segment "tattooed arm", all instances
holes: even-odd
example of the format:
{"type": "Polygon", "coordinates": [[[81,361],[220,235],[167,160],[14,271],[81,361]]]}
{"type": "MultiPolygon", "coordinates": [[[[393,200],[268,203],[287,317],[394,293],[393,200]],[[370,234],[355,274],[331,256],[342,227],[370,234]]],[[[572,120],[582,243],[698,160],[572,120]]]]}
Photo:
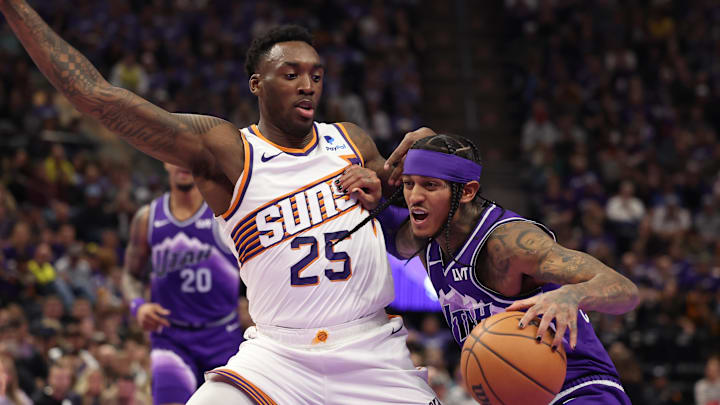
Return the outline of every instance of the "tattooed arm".
{"type": "Polygon", "coordinates": [[[0,10],[5,16],[10,26],[41,71],[56,88],[65,95],[77,109],[97,119],[106,127],[140,150],[160,160],[191,169],[197,166],[214,167],[212,155],[204,144],[205,140],[200,135],[221,132],[238,133],[233,125],[223,120],[209,116],[172,114],[150,103],[129,91],[110,85],[87,59],[56,34],[24,0],[0,0],[0,10]]]}
{"type": "Polygon", "coordinates": [[[537,226],[526,222],[511,222],[497,228],[490,236],[490,240],[501,241],[488,251],[489,261],[502,264],[513,273],[531,277],[537,284],[553,283],[562,285],[559,289],[513,303],[507,310],[528,310],[520,322],[522,328],[538,315],[543,315],[539,330],[539,336],[543,335],[552,320],[556,320],[557,332],[552,346],[559,346],[566,329],[570,328],[570,346],[574,348],[577,341],[577,327],[578,309],[616,314],[621,314],[631,310],[638,304],[638,289],[631,281],[588,254],[565,248],[555,242],[537,226]]]}
{"type": "Polygon", "coordinates": [[[130,226],[129,241],[125,251],[125,256],[123,272],[123,289],[124,297],[128,302],[143,296],[143,280],[147,278],[147,272],[149,265],[150,251],[150,247],[148,239],[149,217],[149,206],[145,205],[138,210],[133,218],[130,226]]]}
{"type": "MultiPolygon", "coordinates": [[[[148,277],[148,270],[150,263],[151,248],[148,240],[149,218],[150,206],[146,205],[137,211],[132,221],[130,229],[130,239],[125,254],[125,260],[123,276],[123,291],[126,301],[135,304],[135,300],[143,297],[145,288],[145,281],[148,277]]],[[[156,303],[150,302],[144,302],[132,310],[142,328],[148,331],[155,331],[170,325],[166,317],[170,314],[169,310],[156,303]]]]}

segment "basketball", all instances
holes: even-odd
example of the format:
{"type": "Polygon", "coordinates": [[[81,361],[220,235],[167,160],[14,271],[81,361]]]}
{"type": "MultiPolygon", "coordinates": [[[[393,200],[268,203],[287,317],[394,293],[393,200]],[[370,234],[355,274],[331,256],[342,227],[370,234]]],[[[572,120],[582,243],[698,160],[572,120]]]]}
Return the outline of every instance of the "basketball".
{"type": "Polygon", "coordinates": [[[540,344],[536,340],[539,320],[535,319],[522,330],[517,326],[525,313],[514,311],[499,313],[485,319],[474,328],[463,344],[461,358],[461,370],[465,384],[475,400],[482,404],[499,405],[547,405],[561,389],[565,378],[567,361],[562,344],[554,353],[551,348],[554,335],[549,328],[540,344]]]}

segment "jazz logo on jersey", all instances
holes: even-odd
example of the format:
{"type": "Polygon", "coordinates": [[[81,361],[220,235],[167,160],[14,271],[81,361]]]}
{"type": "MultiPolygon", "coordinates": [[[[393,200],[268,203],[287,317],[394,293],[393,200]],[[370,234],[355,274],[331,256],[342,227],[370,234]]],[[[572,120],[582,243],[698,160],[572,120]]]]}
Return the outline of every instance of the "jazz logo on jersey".
{"type": "Polygon", "coordinates": [[[493,305],[492,302],[486,303],[482,301],[478,301],[472,297],[459,292],[450,286],[447,294],[441,289],[438,297],[439,301],[442,306],[443,313],[448,323],[451,327],[452,332],[457,341],[463,342],[475,326],[483,319],[495,313],[502,311],[502,309],[493,305]]]}
{"type": "Polygon", "coordinates": [[[344,194],[340,193],[334,185],[334,180],[340,176],[339,172],[315,182],[298,191],[263,206],[240,221],[233,232],[233,237],[241,263],[255,256],[267,248],[310,228],[331,220],[357,205],[357,201],[344,194]]]}

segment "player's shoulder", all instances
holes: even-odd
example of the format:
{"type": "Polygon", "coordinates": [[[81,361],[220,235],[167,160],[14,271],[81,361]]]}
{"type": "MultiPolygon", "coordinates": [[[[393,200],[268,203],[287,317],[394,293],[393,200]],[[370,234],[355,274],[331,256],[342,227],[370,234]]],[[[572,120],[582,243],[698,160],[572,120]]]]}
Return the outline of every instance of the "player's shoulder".
{"type": "Polygon", "coordinates": [[[141,206],[136,212],[133,218],[133,222],[143,222],[147,224],[150,215],[152,203],[148,203],[141,206]]]}

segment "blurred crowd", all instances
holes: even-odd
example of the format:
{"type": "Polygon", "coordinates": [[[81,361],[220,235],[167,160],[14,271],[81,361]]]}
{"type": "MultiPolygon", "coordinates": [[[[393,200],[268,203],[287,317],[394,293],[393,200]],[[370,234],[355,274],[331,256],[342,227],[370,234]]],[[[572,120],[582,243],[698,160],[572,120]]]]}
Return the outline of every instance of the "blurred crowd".
{"type": "MultiPolygon", "coordinates": [[[[150,404],[148,339],[128,314],[128,306],[121,293],[122,269],[130,219],[138,208],[166,189],[162,166],[123,145],[94,122],[80,115],[39,73],[6,24],[0,23],[0,150],[0,393],[0,405],[49,404],[150,404]]],[[[415,46],[410,27],[416,1],[317,0],[300,3],[285,1],[129,1],[55,0],[33,3],[50,26],[85,55],[111,83],[131,90],[170,111],[212,114],[242,127],[258,121],[255,98],[248,91],[243,59],[251,38],[275,25],[293,22],[309,27],[326,66],[324,94],[318,121],[353,121],[366,128],[386,154],[400,134],[420,126],[416,111],[421,93],[415,46]]],[[[246,301],[239,304],[245,314],[246,301]]]]}
{"type": "MultiPolygon", "coordinates": [[[[720,386],[720,330],[720,143],[720,28],[720,2],[713,0],[686,2],[663,0],[505,0],[505,56],[517,110],[518,138],[533,217],[549,225],[564,246],[589,252],[635,281],[643,291],[640,308],[620,318],[590,314],[597,333],[608,347],[634,404],[709,404],[720,386]]],[[[129,222],[137,208],[165,190],[162,166],[123,146],[95,123],[81,116],[39,74],[5,23],[0,23],[0,206],[0,387],[7,386],[0,404],[116,404],[150,404],[147,338],[129,317],[120,284],[129,222]]],[[[37,3],[39,12],[69,42],[80,49],[112,83],[132,90],[170,111],[204,113],[222,117],[242,127],[258,120],[242,64],[251,37],[279,23],[300,21],[314,32],[316,45],[326,64],[324,96],[319,121],[352,121],[367,129],[386,156],[404,133],[423,124],[417,113],[421,95],[416,34],[410,30],[420,4],[414,0],[373,1],[347,0],[275,1],[126,1],[57,0],[37,3]]],[[[430,382],[445,405],[474,404],[458,381],[459,350],[439,313],[404,315],[411,331],[408,343],[416,364],[429,366],[430,382]]]]}
{"type": "Polygon", "coordinates": [[[552,227],[562,245],[590,253],[632,279],[642,289],[642,305],[633,313],[620,317],[593,316],[594,325],[616,361],[625,384],[635,403],[670,404],[705,404],[720,400],[717,359],[708,360],[720,351],[720,145],[717,134],[720,129],[720,3],[714,0],[682,1],[659,0],[647,1],[506,0],[505,39],[509,46],[508,64],[512,66],[513,95],[523,104],[518,113],[522,125],[520,143],[526,162],[525,183],[531,191],[532,215],[552,227]],[[702,402],[695,394],[695,382],[704,376],[707,363],[708,374],[714,374],[715,401],[702,402]]]}

